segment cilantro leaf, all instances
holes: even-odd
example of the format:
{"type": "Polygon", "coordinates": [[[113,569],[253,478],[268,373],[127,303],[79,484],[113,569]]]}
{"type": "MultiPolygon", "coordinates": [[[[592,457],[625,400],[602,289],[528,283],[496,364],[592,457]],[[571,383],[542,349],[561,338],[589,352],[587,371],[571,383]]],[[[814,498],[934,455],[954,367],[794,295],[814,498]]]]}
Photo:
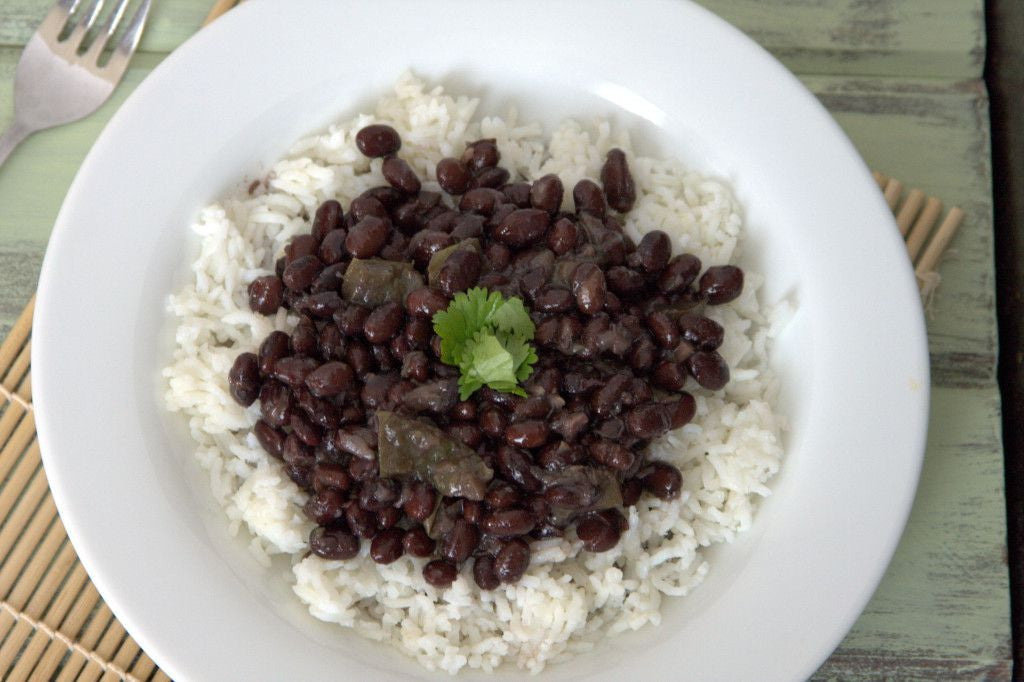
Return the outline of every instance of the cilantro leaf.
{"type": "Polygon", "coordinates": [[[447,309],[434,315],[433,326],[441,341],[441,358],[444,363],[460,368],[460,397],[463,401],[484,385],[496,390],[526,396],[525,391],[517,384],[529,377],[538,358],[530,342],[535,332],[535,327],[521,299],[513,297],[507,299],[499,292],[489,292],[484,288],[475,287],[466,292],[457,294],[447,309]]]}
{"type": "Polygon", "coordinates": [[[493,315],[495,326],[498,330],[517,336],[525,340],[530,340],[534,337],[535,327],[526,310],[521,299],[514,297],[505,301],[501,306],[497,308],[493,315]]]}

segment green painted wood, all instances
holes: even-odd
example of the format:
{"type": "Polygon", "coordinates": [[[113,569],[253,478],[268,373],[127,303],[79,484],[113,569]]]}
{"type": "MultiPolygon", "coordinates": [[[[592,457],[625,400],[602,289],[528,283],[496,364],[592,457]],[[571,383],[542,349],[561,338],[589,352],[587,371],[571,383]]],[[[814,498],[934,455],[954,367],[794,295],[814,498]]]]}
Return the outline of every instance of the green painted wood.
{"type": "MultiPolygon", "coordinates": [[[[740,26],[784,60],[824,102],[871,165],[966,209],[967,217],[942,268],[943,283],[933,303],[928,329],[934,382],[931,428],[922,481],[907,530],[880,588],[846,639],[815,677],[824,680],[1009,680],[1010,656],[999,403],[994,377],[996,349],[993,298],[992,230],[987,98],[978,79],[984,37],[979,0],[700,0],[740,26]]],[[[102,126],[125,97],[162,58],[163,54],[193,33],[213,0],[159,0],[143,45],[149,53],[139,55],[115,98],[90,119],[30,138],[0,171],[0,337],[33,292],[46,239],[69,183],[102,126]]],[[[3,0],[0,15],[0,127],[9,120],[13,73],[19,45],[31,32],[50,0],[3,0]]]]}
{"type": "MultiPolygon", "coordinates": [[[[780,58],[791,70],[801,73],[926,76],[970,78],[981,75],[984,56],[982,0],[697,0],[701,4],[735,24],[780,58]]],[[[192,34],[212,4],[212,0],[163,0],[154,4],[151,29],[142,41],[144,51],[169,52],[192,34]]],[[[0,45],[23,45],[53,0],[5,0],[0,27],[0,45]]],[[[644,0],[633,0],[640,8],[644,0]]],[[[646,18],[638,11],[638,22],[646,18]]]]}

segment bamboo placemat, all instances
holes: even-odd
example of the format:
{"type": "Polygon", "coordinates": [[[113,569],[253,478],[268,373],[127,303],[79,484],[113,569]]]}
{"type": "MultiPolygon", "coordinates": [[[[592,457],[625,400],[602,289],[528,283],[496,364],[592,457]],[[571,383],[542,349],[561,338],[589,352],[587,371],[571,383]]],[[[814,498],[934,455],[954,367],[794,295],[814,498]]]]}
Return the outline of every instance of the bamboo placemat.
{"type": "Polygon", "coordinates": [[[93,682],[168,680],[124,629],[95,590],[68,539],[50,493],[41,463],[31,399],[30,358],[33,297],[0,347],[0,553],[0,680],[11,682],[26,680],[47,680],[93,682]]]}
{"type": "MultiPolygon", "coordinates": [[[[45,680],[96,682],[169,680],[124,629],[104,603],[82,567],[57,514],[41,463],[32,406],[30,359],[33,296],[0,349],[0,560],[0,681],[45,680]]],[[[896,214],[903,184],[876,176],[890,206],[896,214]]],[[[936,222],[938,211],[928,219],[927,231],[936,222]]],[[[953,225],[943,241],[952,237],[953,225]]]]}

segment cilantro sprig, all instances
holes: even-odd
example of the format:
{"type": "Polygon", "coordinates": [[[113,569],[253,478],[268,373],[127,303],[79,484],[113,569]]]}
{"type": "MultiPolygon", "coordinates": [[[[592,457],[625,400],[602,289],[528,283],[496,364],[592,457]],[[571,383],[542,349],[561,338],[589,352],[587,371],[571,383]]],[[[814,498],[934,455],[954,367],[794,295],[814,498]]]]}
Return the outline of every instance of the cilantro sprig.
{"type": "Polygon", "coordinates": [[[505,298],[501,293],[475,287],[467,292],[456,294],[448,308],[435,314],[433,318],[434,329],[441,340],[441,361],[460,368],[459,388],[461,400],[465,400],[473,393],[485,385],[495,390],[526,396],[525,392],[518,384],[529,377],[538,358],[531,343],[535,332],[535,327],[521,299],[517,297],[505,298]]]}

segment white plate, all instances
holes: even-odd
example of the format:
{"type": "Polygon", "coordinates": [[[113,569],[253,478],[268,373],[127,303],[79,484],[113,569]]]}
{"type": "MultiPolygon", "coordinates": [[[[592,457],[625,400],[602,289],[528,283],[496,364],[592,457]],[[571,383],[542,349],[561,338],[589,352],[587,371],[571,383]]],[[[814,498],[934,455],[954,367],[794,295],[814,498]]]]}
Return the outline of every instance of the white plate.
{"type": "Polygon", "coordinates": [[[594,652],[548,669],[544,678],[716,680],[792,680],[808,676],[838,643],[868,600],[895,549],[913,497],[923,452],[928,392],[928,359],[922,315],[914,281],[892,219],[859,156],[819,103],[775,60],[727,24],[689,2],[504,3],[292,0],[287,3],[255,0],[230,13],[168,57],[124,104],[89,154],[66,198],[44,262],[35,321],[33,370],[40,442],[55,501],[81,559],[108,604],[155,661],[178,681],[387,679],[424,673],[403,656],[334,627],[317,625],[280,589],[280,576],[262,573],[224,535],[224,525],[203,482],[195,480],[189,443],[164,420],[158,372],[166,336],[164,305],[183,264],[187,227],[198,208],[284,152],[295,138],[379,97],[406,68],[458,91],[485,94],[486,110],[515,99],[526,118],[611,113],[650,152],[655,146],[732,181],[748,216],[751,251],[769,280],[769,298],[792,294],[800,311],[777,348],[791,427],[785,464],[750,533],[713,552],[711,577],[690,597],[665,604],[663,625],[607,640],[594,652]]]}

